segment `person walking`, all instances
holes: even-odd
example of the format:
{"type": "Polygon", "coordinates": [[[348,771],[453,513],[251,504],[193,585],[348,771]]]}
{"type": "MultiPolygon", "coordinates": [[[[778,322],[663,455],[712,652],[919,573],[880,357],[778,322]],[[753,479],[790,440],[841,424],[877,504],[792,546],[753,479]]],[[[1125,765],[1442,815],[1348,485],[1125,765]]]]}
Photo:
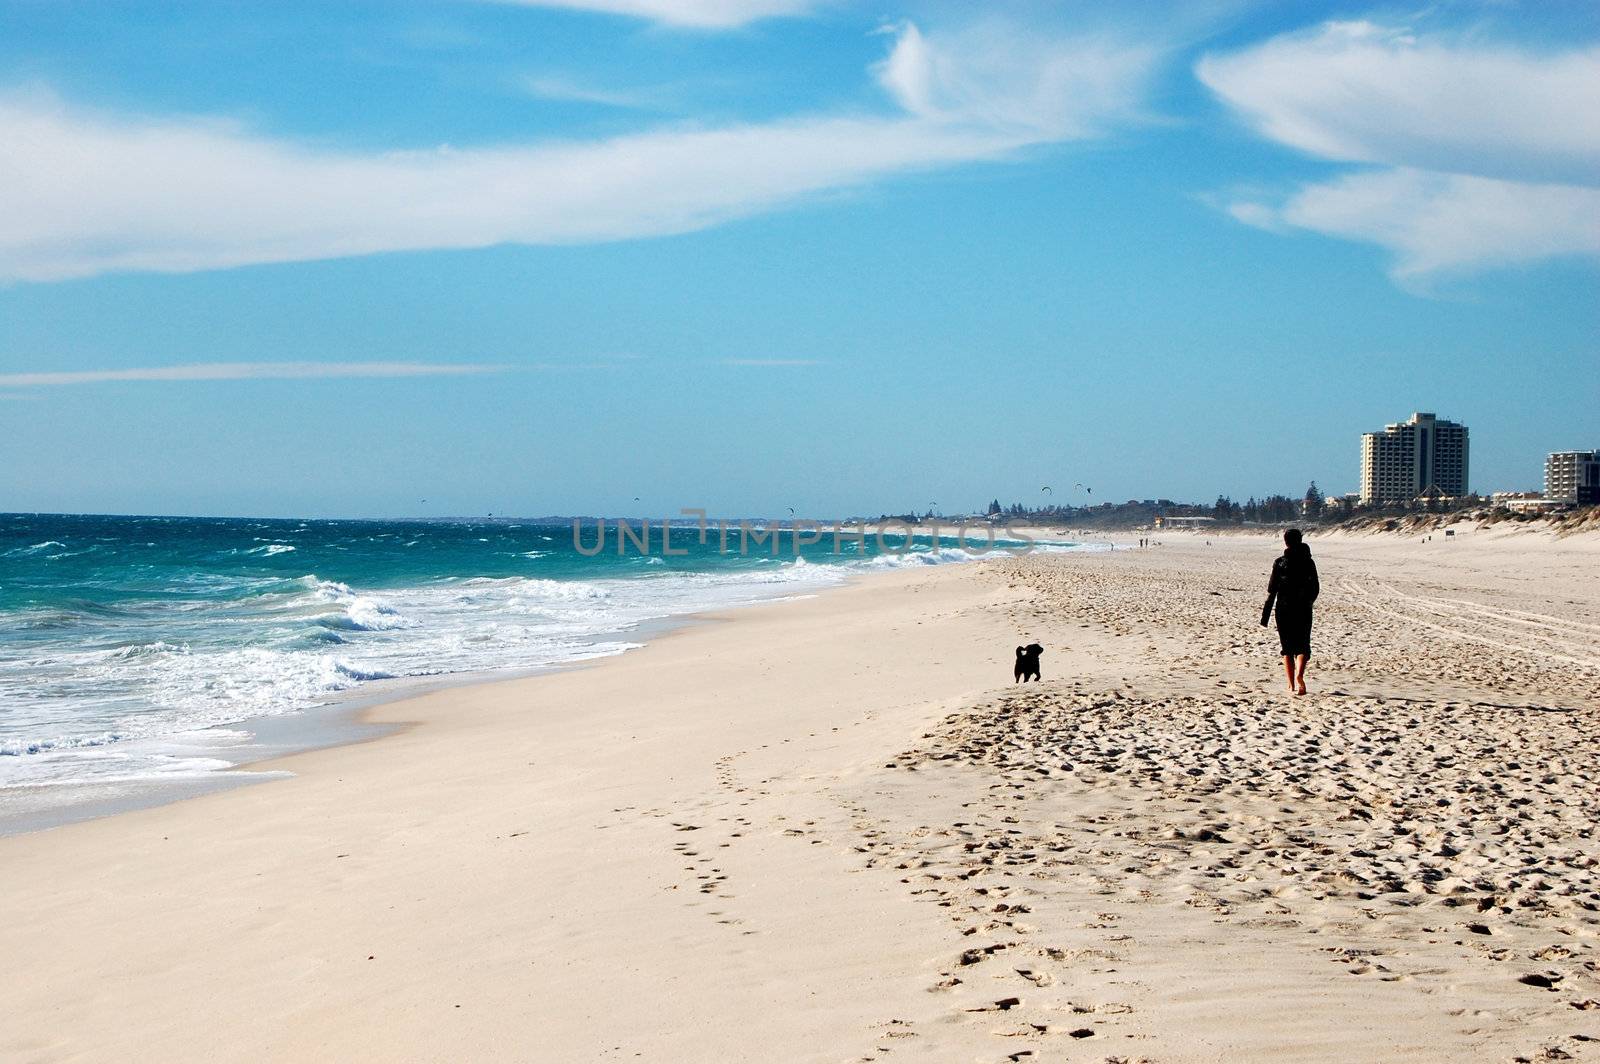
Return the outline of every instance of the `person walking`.
{"type": "Polygon", "coordinates": [[[1300,530],[1291,527],[1284,532],[1285,550],[1273,563],[1260,623],[1265,628],[1276,604],[1276,622],[1284,668],[1290,692],[1297,695],[1306,695],[1305,671],[1311,652],[1311,632],[1313,620],[1313,605],[1320,591],[1317,569],[1300,530]]]}

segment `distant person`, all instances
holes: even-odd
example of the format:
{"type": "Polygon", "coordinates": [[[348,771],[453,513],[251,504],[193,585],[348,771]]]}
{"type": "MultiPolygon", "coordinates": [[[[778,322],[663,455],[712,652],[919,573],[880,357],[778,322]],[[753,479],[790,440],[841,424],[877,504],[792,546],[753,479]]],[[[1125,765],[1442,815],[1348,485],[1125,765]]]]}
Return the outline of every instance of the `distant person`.
{"type": "Polygon", "coordinates": [[[1300,530],[1292,528],[1284,532],[1284,553],[1274,560],[1260,622],[1265,627],[1276,603],[1276,622],[1286,676],[1291,694],[1306,695],[1305,672],[1311,651],[1310,645],[1314,603],[1320,591],[1317,569],[1300,530]]]}

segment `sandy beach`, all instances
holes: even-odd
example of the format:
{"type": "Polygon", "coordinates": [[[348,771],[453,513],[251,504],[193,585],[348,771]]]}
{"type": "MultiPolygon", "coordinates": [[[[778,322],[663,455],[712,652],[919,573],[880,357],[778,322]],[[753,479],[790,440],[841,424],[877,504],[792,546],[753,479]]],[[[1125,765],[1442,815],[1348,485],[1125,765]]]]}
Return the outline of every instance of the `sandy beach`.
{"type": "Polygon", "coordinates": [[[1272,630],[1256,626],[1273,540],[1166,535],[1158,549],[1022,557],[881,573],[813,597],[710,616],[625,655],[553,675],[444,690],[370,709],[370,720],[404,725],[384,738],[252,766],[293,777],[0,841],[0,1058],[10,1061],[770,1061],[1429,1062],[1600,1059],[1600,581],[1600,537],[1466,532],[1451,541],[1381,536],[1312,539],[1322,578],[1309,697],[1286,695],[1272,630]],[[1012,647],[1043,644],[1044,683],[1011,686],[1012,647]]]}

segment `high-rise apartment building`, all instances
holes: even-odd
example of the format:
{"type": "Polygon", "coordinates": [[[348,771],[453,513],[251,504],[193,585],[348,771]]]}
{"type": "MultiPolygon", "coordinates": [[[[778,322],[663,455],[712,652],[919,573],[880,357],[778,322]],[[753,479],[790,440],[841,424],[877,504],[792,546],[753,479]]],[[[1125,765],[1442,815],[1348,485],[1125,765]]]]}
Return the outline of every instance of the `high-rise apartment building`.
{"type": "Polygon", "coordinates": [[[1545,463],[1544,497],[1549,500],[1568,502],[1580,505],[1600,505],[1600,451],[1567,451],[1550,453],[1545,463]]]}
{"type": "Polygon", "coordinates": [[[1387,425],[1383,431],[1363,434],[1362,441],[1361,500],[1366,505],[1408,502],[1431,490],[1443,496],[1460,496],[1468,493],[1468,431],[1466,426],[1437,418],[1434,414],[1418,412],[1405,422],[1387,425]]]}

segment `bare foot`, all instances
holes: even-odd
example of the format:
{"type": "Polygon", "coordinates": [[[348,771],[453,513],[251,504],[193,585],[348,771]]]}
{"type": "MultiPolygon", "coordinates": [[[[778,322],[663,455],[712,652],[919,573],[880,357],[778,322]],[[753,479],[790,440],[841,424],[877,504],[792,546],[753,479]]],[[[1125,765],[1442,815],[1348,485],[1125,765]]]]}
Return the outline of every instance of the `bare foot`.
{"type": "Polygon", "coordinates": [[[1297,688],[1294,693],[1298,695],[1306,695],[1308,692],[1306,686],[1302,683],[1297,688]]]}

